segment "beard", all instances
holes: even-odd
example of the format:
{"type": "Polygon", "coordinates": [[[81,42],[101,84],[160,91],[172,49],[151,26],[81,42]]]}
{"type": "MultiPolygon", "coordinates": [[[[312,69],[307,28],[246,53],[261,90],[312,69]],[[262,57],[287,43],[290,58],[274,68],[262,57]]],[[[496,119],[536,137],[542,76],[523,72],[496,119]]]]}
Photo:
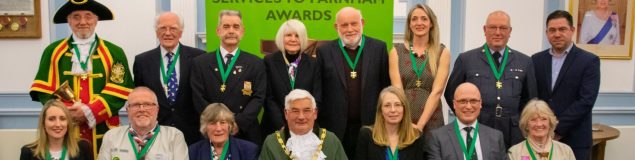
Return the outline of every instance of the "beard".
{"type": "Polygon", "coordinates": [[[362,35],[363,31],[363,27],[356,36],[355,34],[355,36],[353,40],[348,40],[343,34],[338,32],[338,35],[339,37],[345,45],[345,47],[354,49],[355,48],[358,46],[361,40],[362,35]]]}

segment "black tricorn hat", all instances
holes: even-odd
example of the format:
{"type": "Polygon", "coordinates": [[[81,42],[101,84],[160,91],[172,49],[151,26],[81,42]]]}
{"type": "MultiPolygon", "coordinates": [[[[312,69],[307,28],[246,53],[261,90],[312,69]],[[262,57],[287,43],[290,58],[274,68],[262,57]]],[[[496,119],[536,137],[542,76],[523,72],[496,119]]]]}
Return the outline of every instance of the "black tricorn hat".
{"type": "Polygon", "coordinates": [[[81,10],[85,10],[93,12],[93,13],[99,17],[99,21],[106,20],[111,20],[113,19],[113,15],[112,13],[107,7],[100,3],[95,1],[96,0],[70,0],[64,4],[56,13],[54,17],[53,22],[57,24],[62,23],[67,23],[67,16],[73,12],[74,11],[81,10]]]}

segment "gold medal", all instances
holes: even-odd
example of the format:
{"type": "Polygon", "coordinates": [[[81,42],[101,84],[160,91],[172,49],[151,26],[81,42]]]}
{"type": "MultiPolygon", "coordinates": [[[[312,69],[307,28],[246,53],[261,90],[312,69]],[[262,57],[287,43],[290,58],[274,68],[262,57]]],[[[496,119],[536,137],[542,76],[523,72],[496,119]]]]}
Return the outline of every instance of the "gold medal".
{"type": "Polygon", "coordinates": [[[16,23],[18,22],[13,22],[12,24],[11,22],[10,29],[13,31],[18,31],[20,28],[20,24],[16,23]]]}
{"type": "Polygon", "coordinates": [[[223,92],[225,91],[226,87],[225,83],[224,85],[223,83],[220,87],[220,91],[223,92]]]}
{"type": "Polygon", "coordinates": [[[357,76],[357,72],[355,71],[351,71],[350,73],[350,77],[353,79],[355,79],[357,76]]]}
{"type": "Polygon", "coordinates": [[[0,24],[0,31],[2,31],[2,30],[4,26],[5,25],[0,24]]]}
{"type": "Polygon", "coordinates": [[[503,85],[504,84],[500,81],[497,81],[496,84],[497,89],[500,89],[498,90],[502,89],[503,85]]]}
{"type": "Polygon", "coordinates": [[[416,82],[416,87],[419,88],[421,87],[422,83],[422,81],[418,79],[416,82]]]}

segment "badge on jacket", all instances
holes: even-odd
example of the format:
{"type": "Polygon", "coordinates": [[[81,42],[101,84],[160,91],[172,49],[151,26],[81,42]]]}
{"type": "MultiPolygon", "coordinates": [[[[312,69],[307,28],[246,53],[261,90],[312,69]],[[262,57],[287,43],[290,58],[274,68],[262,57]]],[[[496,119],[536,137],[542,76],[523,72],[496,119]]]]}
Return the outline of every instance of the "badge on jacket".
{"type": "Polygon", "coordinates": [[[242,95],[251,96],[252,92],[253,93],[252,89],[252,85],[250,81],[244,81],[242,92],[244,94],[242,95]]]}
{"type": "Polygon", "coordinates": [[[122,64],[118,62],[114,64],[113,64],[111,69],[111,73],[110,80],[115,83],[119,83],[120,84],[124,82],[124,77],[126,70],[122,64]]]}

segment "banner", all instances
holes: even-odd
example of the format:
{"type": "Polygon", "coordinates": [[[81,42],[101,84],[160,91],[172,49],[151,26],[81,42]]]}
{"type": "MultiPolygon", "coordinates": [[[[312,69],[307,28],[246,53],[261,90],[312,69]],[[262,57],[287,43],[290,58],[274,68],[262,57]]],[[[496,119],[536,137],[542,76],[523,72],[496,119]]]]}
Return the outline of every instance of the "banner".
{"type": "MultiPolygon", "coordinates": [[[[220,45],[219,37],[215,34],[219,19],[218,15],[221,10],[237,10],[241,12],[245,30],[244,35],[239,45],[240,49],[254,54],[259,57],[263,57],[267,46],[261,46],[261,44],[271,44],[275,39],[276,34],[281,24],[290,19],[296,19],[302,21],[306,26],[309,39],[322,41],[327,40],[333,40],[338,38],[337,32],[334,26],[337,12],[342,8],[348,6],[360,9],[365,23],[363,30],[364,34],[371,37],[382,40],[388,45],[389,50],[392,45],[393,28],[393,0],[206,0],[206,14],[207,50],[212,51],[218,49],[220,45]]],[[[271,45],[275,48],[275,43],[271,45]]]]}

